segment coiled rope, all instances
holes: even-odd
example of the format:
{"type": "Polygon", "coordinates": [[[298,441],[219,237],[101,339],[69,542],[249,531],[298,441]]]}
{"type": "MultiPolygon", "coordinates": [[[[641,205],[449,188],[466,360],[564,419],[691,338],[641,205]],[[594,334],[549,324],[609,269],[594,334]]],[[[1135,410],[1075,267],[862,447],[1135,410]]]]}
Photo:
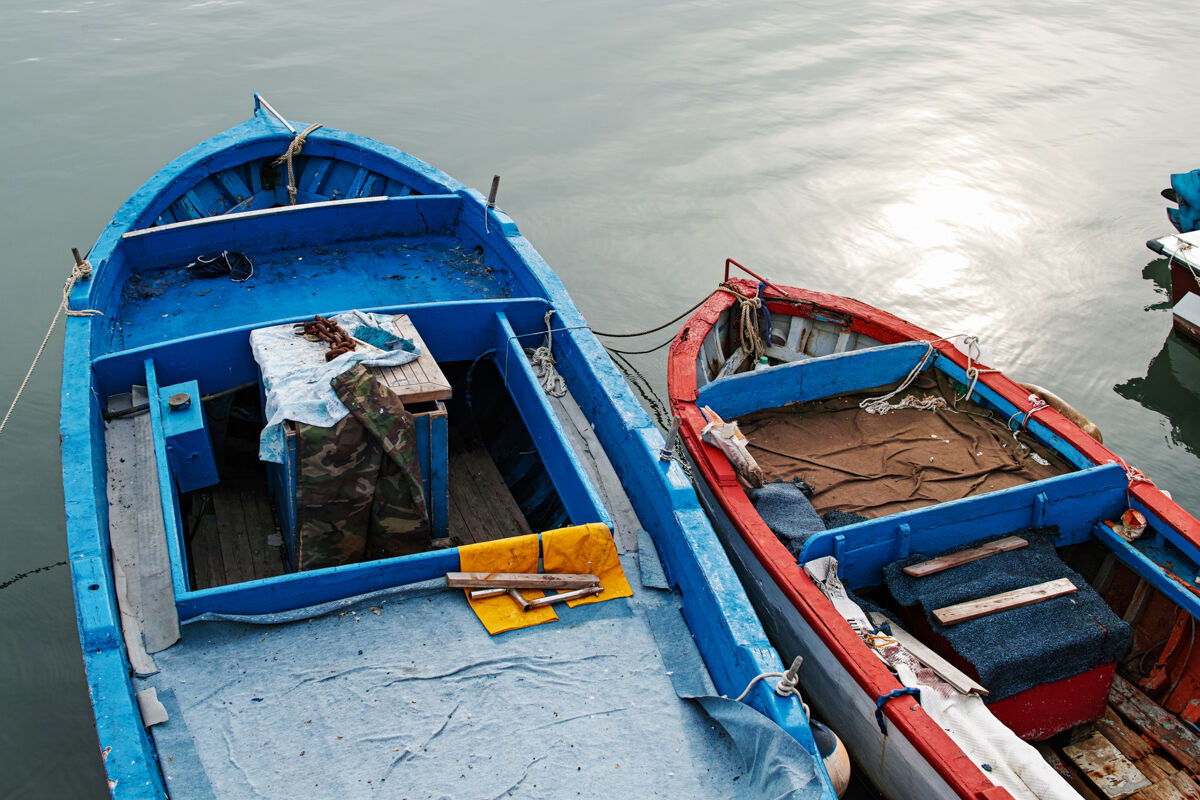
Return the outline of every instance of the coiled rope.
{"type": "Polygon", "coordinates": [[[69,295],[76,282],[89,280],[93,268],[88,260],[80,256],[78,250],[73,250],[76,262],[64,284],[60,303],[27,371],[8,409],[0,423],[0,434],[4,430],[17,404],[21,398],[36,367],[46,347],[60,316],[64,313],[68,316],[88,316],[103,315],[100,311],[89,309],[73,310],[69,308],[69,295]]]}
{"type": "Polygon", "coordinates": [[[277,166],[286,162],[287,172],[287,187],[289,198],[289,205],[296,205],[297,189],[295,184],[293,160],[295,156],[299,154],[305,143],[306,137],[314,131],[322,127],[322,123],[316,123],[311,125],[302,132],[296,135],[283,154],[272,162],[272,166],[277,166]]]}
{"type": "Polygon", "coordinates": [[[525,348],[525,352],[534,373],[546,394],[555,397],[562,397],[567,393],[566,382],[556,369],[555,362],[552,352],[552,330],[550,321],[555,312],[552,308],[545,313],[544,320],[547,330],[545,344],[536,348],[525,348]]]}
{"type": "Polygon", "coordinates": [[[734,296],[738,304],[737,319],[737,330],[740,346],[749,357],[752,362],[757,363],[763,352],[763,342],[759,334],[759,313],[763,306],[761,297],[749,297],[741,293],[727,284],[722,284],[717,291],[722,291],[734,296]]]}

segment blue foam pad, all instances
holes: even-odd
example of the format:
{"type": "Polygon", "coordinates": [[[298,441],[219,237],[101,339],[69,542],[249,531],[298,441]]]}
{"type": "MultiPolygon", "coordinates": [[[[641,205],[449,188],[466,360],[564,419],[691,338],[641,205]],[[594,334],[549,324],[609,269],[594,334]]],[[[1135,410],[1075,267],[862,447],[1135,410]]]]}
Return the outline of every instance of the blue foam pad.
{"type": "MultiPolygon", "coordinates": [[[[932,556],[920,553],[885,566],[885,578],[892,596],[901,606],[921,606],[934,632],[945,638],[954,650],[976,668],[981,683],[989,690],[988,704],[1038,685],[1066,678],[1120,658],[1128,650],[1131,634],[1129,625],[1118,617],[1088,583],[1061,560],[1051,542],[1057,527],[1018,530],[1004,535],[1018,535],[1030,541],[1027,547],[991,556],[921,578],[913,578],[901,572],[905,566],[927,560],[932,556]],[[936,609],[1061,578],[1069,578],[1078,592],[949,626],[938,625],[930,613],[936,609]]],[[[1000,537],[988,537],[945,552],[951,553],[977,546],[1000,537]]]]}

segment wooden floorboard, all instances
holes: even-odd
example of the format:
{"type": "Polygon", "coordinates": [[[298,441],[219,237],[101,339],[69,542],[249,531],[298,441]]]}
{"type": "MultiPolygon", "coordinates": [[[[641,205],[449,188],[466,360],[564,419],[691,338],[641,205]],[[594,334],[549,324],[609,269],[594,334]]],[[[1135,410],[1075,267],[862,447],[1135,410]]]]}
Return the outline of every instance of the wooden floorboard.
{"type": "MultiPolygon", "coordinates": [[[[1102,736],[1151,783],[1130,794],[1118,793],[1130,800],[1200,800],[1200,789],[1195,778],[1195,736],[1130,683],[1119,677],[1114,680],[1108,707],[1102,717],[1092,725],[1078,729],[1072,737],[1077,743],[1091,737],[1102,736]]],[[[1042,744],[1039,749],[1048,762],[1064,773],[1073,787],[1085,797],[1115,797],[1101,790],[1106,780],[1088,780],[1062,749],[1056,750],[1042,744]]]]}
{"type": "Polygon", "coordinates": [[[450,437],[449,470],[449,489],[450,507],[449,532],[452,539],[467,544],[527,534],[533,532],[487,451],[481,446],[471,447],[462,441],[452,430],[450,437]]]}
{"type": "Polygon", "coordinates": [[[235,476],[205,491],[210,499],[205,507],[200,495],[193,499],[204,512],[192,516],[189,523],[194,531],[189,546],[193,575],[197,588],[207,588],[286,574],[286,569],[279,548],[268,544],[268,538],[277,531],[264,483],[258,475],[235,476]]]}

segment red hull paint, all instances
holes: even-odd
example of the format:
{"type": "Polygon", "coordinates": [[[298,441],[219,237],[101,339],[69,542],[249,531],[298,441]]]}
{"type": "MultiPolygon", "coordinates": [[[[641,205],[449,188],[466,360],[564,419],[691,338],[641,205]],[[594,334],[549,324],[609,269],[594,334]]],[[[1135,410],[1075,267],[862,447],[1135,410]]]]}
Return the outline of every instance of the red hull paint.
{"type": "MultiPolygon", "coordinates": [[[[696,364],[702,342],[722,313],[736,302],[729,293],[717,292],[691,316],[672,342],[668,367],[668,389],[673,413],[681,419],[680,435],[703,479],[752,552],[808,624],[872,700],[900,687],[898,681],[850,628],[761,519],[740,486],[732,466],[720,451],[704,444],[700,438],[705,422],[695,403],[698,395],[696,364]]],[[[884,706],[886,716],[963,800],[998,800],[1012,795],[992,783],[939,725],[935,724],[918,704],[891,702],[884,706]]],[[[851,329],[887,344],[918,340],[933,342],[940,337],[897,317],[853,299],[784,286],[789,302],[771,302],[772,289],[765,292],[770,313],[801,315],[815,307],[848,318],[851,329]]],[[[1200,547],[1200,523],[1148,482],[1134,481],[1129,491],[1163,520],[1200,547]]],[[[1123,461],[1052,408],[1038,413],[1038,420],[1096,464],[1123,461]]],[[[983,373],[979,379],[1019,409],[1030,410],[1029,392],[1000,373],[983,373]]],[[[949,342],[934,342],[937,351],[965,369],[967,358],[949,342]]],[[[735,278],[728,282],[744,295],[756,295],[758,282],[735,278]]]]}
{"type": "Polygon", "coordinates": [[[1023,740],[1042,741],[1060,732],[1099,718],[1106,708],[1116,663],[1111,662],[1067,678],[1037,686],[989,705],[989,710],[1023,740]]]}

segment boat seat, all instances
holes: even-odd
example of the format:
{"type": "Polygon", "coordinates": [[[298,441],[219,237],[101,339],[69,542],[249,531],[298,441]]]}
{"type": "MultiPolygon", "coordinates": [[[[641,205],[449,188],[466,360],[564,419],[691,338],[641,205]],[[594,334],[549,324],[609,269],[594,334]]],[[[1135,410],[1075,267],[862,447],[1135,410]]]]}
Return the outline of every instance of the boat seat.
{"type": "MultiPolygon", "coordinates": [[[[1128,648],[1131,634],[1129,625],[1120,619],[1086,581],[1061,561],[1052,542],[1060,533],[1053,525],[1006,533],[1028,539],[1028,546],[999,553],[917,578],[903,572],[905,567],[928,559],[923,553],[888,564],[884,571],[889,591],[901,608],[906,623],[923,641],[988,688],[987,703],[998,718],[1024,738],[1039,740],[1102,715],[1115,667],[1128,648]],[[1074,593],[948,625],[938,624],[933,610],[1059,579],[1067,579],[1077,588],[1074,593]]],[[[1004,537],[990,537],[949,551],[956,552],[1004,537]]]]}

